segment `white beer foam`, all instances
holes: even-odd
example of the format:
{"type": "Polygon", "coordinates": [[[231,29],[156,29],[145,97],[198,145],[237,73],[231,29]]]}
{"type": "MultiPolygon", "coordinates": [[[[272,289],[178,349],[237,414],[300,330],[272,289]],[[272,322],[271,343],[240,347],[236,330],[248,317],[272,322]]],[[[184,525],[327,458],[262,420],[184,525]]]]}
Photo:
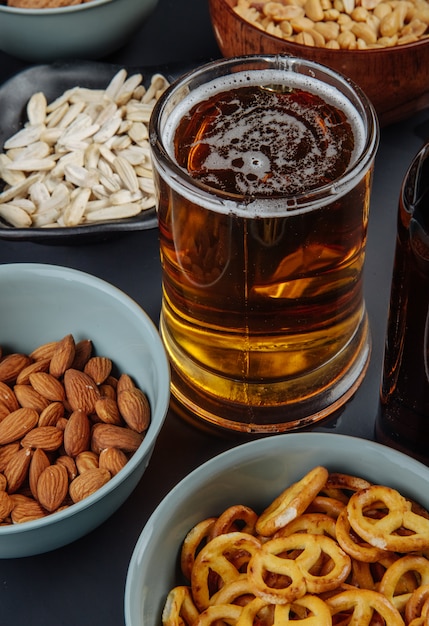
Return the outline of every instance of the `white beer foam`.
{"type": "MultiPolygon", "coordinates": [[[[279,167],[286,165],[293,169],[296,164],[293,154],[295,150],[304,140],[311,141],[311,147],[306,158],[300,160],[300,176],[303,185],[314,176],[322,158],[326,160],[334,157],[337,147],[336,142],[329,143],[322,155],[305,125],[294,117],[283,115],[281,120],[275,117],[275,111],[260,109],[261,125],[256,129],[247,120],[248,110],[244,113],[240,110],[238,101],[233,123],[226,120],[223,128],[209,138],[205,137],[204,142],[223,147],[222,156],[210,153],[204,165],[208,169],[212,170],[229,168],[243,176],[243,183],[240,190],[246,198],[242,204],[224,199],[213,204],[208,200],[208,196],[202,201],[194,196],[193,200],[212,210],[222,211],[251,217],[261,215],[278,215],[285,212],[310,210],[310,207],[303,209],[294,205],[294,198],[292,194],[281,198],[252,199],[252,194],[257,193],[258,179],[273,171],[268,156],[254,147],[267,141],[276,142],[275,137],[287,134],[290,150],[286,155],[283,149],[274,150],[279,167]],[[253,187],[248,177],[255,173],[255,186],[253,187]]],[[[305,77],[286,70],[267,69],[263,71],[240,72],[206,84],[191,92],[187,96],[169,116],[164,129],[164,143],[170,156],[174,160],[173,138],[178,124],[183,116],[196,104],[211,97],[217,93],[242,86],[261,85],[284,85],[291,88],[298,88],[316,94],[327,102],[344,111],[348,118],[354,133],[355,148],[351,160],[351,166],[360,155],[364,144],[364,127],[362,118],[347,98],[336,89],[326,85],[313,77],[305,77]]],[[[278,194],[284,187],[284,180],[272,179],[270,188],[278,194]]],[[[331,203],[334,197],[329,196],[324,200],[318,200],[317,205],[331,203]]],[[[176,181],[168,181],[176,187],[176,181]]],[[[341,191],[341,195],[347,192],[347,188],[341,191]]],[[[351,181],[349,188],[355,183],[351,181]]],[[[178,188],[179,193],[185,191],[178,188]]],[[[217,181],[213,178],[214,186],[217,181]]]]}

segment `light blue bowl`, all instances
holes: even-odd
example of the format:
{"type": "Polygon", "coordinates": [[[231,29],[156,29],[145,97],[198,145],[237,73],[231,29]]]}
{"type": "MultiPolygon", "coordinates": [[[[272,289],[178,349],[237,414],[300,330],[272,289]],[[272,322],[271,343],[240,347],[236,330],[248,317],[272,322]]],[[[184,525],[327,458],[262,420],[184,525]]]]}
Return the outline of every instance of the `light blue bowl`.
{"type": "Polygon", "coordinates": [[[58,266],[39,264],[0,264],[0,346],[6,351],[29,353],[38,346],[72,333],[76,341],[91,338],[96,354],[111,358],[121,373],[128,373],[148,396],[151,406],[151,424],[140,447],[123,469],[98,491],[80,502],[64,510],[41,519],[16,525],[0,526],[0,558],[13,558],[43,553],[67,544],[90,532],[117,510],[133,491],[148,465],[155,443],[168,409],[170,393],[169,366],[162,342],[154,324],[140,306],[118,289],[102,280],[82,272],[58,266]]]}
{"type": "Polygon", "coordinates": [[[331,471],[350,473],[380,484],[392,486],[429,508],[429,468],[402,454],[373,442],[347,436],[321,433],[298,433],[272,436],[238,446],[210,460],[182,480],[162,501],[146,524],[135,547],[128,570],[125,593],[125,620],[127,626],[160,626],[162,610],[168,591],[177,584],[178,559],[182,542],[188,531],[199,521],[219,514],[227,507],[236,504],[247,505],[260,512],[290,484],[299,479],[314,466],[324,465],[331,471]]]}
{"type": "Polygon", "coordinates": [[[112,53],[127,43],[157,5],[158,0],[91,0],[82,4],[53,9],[22,9],[0,5],[0,50],[24,60],[34,62],[48,62],[67,59],[97,59],[112,53]]]}

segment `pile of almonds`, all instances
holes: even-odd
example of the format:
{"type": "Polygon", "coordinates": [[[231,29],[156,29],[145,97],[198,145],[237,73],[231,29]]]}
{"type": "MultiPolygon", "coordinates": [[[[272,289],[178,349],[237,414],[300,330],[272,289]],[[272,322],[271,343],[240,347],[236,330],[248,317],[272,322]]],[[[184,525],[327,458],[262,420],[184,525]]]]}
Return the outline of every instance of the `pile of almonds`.
{"type": "Polygon", "coordinates": [[[429,4],[426,0],[249,0],[237,0],[234,11],[248,22],[272,35],[297,44],[334,49],[356,50],[389,47],[415,42],[429,36],[429,4]]]}
{"type": "Polygon", "coordinates": [[[130,376],[124,372],[114,377],[112,360],[103,356],[94,356],[92,341],[88,339],[76,342],[71,334],[59,340],[42,345],[29,354],[13,353],[3,354],[0,347],[0,524],[5,525],[33,520],[60,510],[82,500],[100,488],[122,469],[142,442],[150,423],[150,405],[146,395],[135,384],[130,376]]]}

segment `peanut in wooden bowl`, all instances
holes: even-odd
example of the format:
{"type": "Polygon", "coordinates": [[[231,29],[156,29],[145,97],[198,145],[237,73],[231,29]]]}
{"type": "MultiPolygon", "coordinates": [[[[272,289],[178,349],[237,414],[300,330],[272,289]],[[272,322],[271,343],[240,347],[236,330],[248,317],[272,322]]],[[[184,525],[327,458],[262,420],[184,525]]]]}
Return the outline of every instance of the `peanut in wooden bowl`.
{"type": "Polygon", "coordinates": [[[429,37],[423,37],[416,42],[386,47],[350,50],[311,46],[288,41],[272,35],[238,15],[234,10],[237,0],[209,0],[211,19],[216,40],[223,56],[229,57],[253,54],[284,54],[307,59],[323,64],[347,76],[362,88],[374,105],[381,127],[397,122],[408,117],[429,106],[429,37]]]}

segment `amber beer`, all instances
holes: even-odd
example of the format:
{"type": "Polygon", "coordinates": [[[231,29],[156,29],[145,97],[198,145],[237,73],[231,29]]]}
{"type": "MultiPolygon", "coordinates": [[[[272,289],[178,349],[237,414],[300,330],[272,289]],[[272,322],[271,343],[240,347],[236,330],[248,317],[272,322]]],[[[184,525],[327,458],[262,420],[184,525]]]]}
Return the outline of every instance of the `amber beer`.
{"type": "Polygon", "coordinates": [[[267,58],[223,61],[199,70],[197,79],[186,87],[174,85],[159,103],[152,119],[151,137],[157,194],[163,281],[163,298],[160,329],[172,367],[172,393],[179,411],[208,423],[233,430],[266,432],[281,431],[307,424],[330,413],[353,393],[364,375],[371,347],[362,284],[372,168],[377,142],[377,128],[372,109],[363,96],[329,71],[310,64],[312,72],[305,76],[307,62],[267,58]],[[326,70],[332,83],[339,82],[346,93],[323,82],[326,70]]]}

